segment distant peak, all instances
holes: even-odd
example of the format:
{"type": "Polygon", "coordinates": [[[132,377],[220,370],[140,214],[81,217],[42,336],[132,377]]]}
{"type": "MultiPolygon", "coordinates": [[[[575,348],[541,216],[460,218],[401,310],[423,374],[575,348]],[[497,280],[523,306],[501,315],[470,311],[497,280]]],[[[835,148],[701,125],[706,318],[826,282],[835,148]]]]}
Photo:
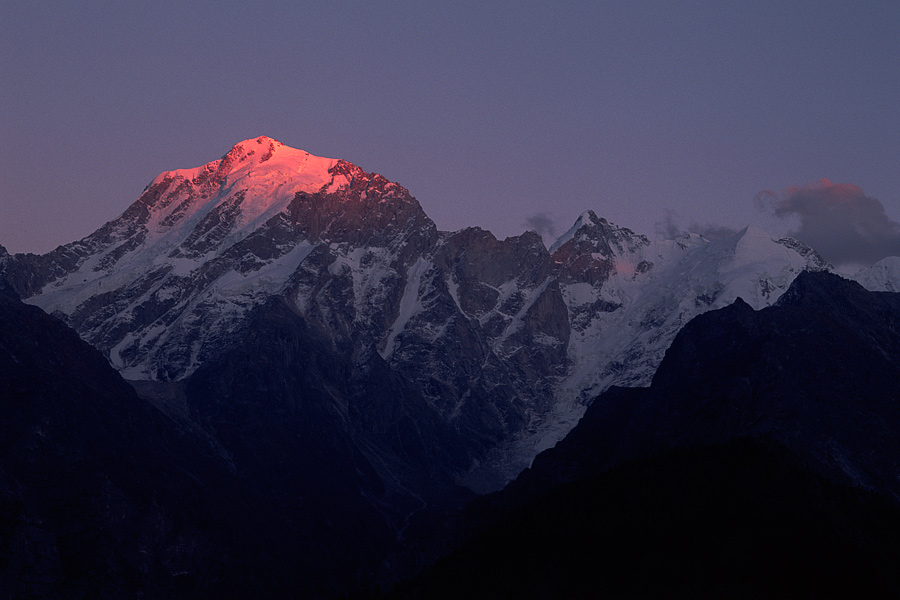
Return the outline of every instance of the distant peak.
{"type": "Polygon", "coordinates": [[[549,252],[552,254],[566,243],[578,236],[580,232],[585,232],[585,235],[592,238],[600,236],[604,238],[610,236],[623,235],[627,237],[634,237],[643,238],[643,236],[637,236],[630,230],[626,228],[620,227],[602,217],[598,217],[593,210],[587,210],[581,214],[570,229],[556,240],[553,245],[549,248],[549,252]]]}
{"type": "Polygon", "coordinates": [[[583,224],[598,224],[602,221],[597,216],[592,210],[587,210],[580,215],[575,224],[585,225],[583,224]]]}
{"type": "Polygon", "coordinates": [[[587,225],[598,225],[600,220],[592,210],[587,210],[580,215],[572,226],[563,234],[550,246],[549,251],[552,254],[563,245],[570,240],[575,237],[578,231],[587,225]]]}

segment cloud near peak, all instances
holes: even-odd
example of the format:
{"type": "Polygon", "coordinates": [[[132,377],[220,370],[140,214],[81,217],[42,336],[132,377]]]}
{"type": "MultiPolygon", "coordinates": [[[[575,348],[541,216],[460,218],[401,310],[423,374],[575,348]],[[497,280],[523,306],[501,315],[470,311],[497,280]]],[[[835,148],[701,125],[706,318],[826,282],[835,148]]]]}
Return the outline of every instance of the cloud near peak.
{"type": "Polygon", "coordinates": [[[827,179],[821,179],[816,183],[795,187],[790,187],[780,194],[766,190],[757,195],[757,203],[764,210],[779,218],[799,217],[799,228],[790,232],[791,236],[813,247],[826,259],[836,265],[855,264],[870,265],[887,256],[900,255],[900,224],[889,219],[880,200],[865,195],[861,187],[852,184],[834,183],[827,179]]]}
{"type": "Polygon", "coordinates": [[[656,233],[664,239],[674,239],[682,235],[693,233],[699,234],[710,240],[722,239],[737,235],[737,230],[726,225],[711,222],[705,223],[701,223],[698,221],[692,221],[686,228],[682,227],[672,210],[666,209],[664,219],[656,223],[656,233]]]}
{"type": "Polygon", "coordinates": [[[546,212],[539,212],[526,217],[524,224],[527,229],[537,232],[545,241],[546,244],[552,242],[557,230],[556,222],[553,216],[546,212]]]}

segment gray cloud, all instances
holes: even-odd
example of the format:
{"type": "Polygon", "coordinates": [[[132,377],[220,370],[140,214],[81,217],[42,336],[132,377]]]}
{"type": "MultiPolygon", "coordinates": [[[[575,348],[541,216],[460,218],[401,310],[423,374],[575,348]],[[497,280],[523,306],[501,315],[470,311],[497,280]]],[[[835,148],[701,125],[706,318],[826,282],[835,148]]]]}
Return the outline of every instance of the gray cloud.
{"type": "Polygon", "coordinates": [[[881,202],[874,198],[866,196],[861,188],[855,185],[833,183],[825,178],[816,183],[800,187],[791,187],[780,195],[767,191],[757,195],[757,202],[760,207],[779,218],[799,217],[800,226],[789,234],[814,248],[826,259],[836,265],[857,264],[870,265],[887,256],[900,255],[900,224],[889,219],[881,202]]]}
{"type": "Polygon", "coordinates": [[[678,224],[671,210],[666,210],[665,216],[663,220],[659,221],[655,224],[656,234],[665,239],[674,239],[685,233],[678,224]]]}
{"type": "Polygon", "coordinates": [[[697,233],[710,240],[714,240],[726,238],[736,234],[738,230],[721,224],[709,223],[702,224],[696,221],[693,222],[685,228],[680,225],[671,211],[667,209],[665,219],[656,223],[656,229],[657,233],[666,239],[674,239],[679,236],[689,233],[697,233]]]}
{"type": "Polygon", "coordinates": [[[527,229],[537,232],[547,243],[552,243],[555,239],[557,228],[555,219],[548,212],[539,212],[527,217],[524,224],[527,229]]]}
{"type": "Polygon", "coordinates": [[[737,229],[724,225],[712,223],[708,223],[702,224],[695,222],[689,227],[692,232],[697,233],[710,240],[722,239],[732,237],[738,233],[737,229]]]}

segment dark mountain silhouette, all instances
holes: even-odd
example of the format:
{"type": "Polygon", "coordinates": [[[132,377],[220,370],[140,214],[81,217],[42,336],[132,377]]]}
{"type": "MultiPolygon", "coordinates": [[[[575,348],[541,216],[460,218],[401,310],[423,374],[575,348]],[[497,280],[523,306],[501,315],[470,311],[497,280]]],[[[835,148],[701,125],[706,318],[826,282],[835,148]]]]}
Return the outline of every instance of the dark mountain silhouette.
{"type": "Polygon", "coordinates": [[[253,517],[232,474],[225,470],[212,448],[175,426],[168,418],[141,399],[98,352],[62,323],[35,307],[24,305],[7,289],[0,297],[0,507],[0,587],[11,597],[120,597],[143,593],[170,597],[198,587],[220,592],[259,587],[256,570],[235,554],[249,538],[253,517]]]}

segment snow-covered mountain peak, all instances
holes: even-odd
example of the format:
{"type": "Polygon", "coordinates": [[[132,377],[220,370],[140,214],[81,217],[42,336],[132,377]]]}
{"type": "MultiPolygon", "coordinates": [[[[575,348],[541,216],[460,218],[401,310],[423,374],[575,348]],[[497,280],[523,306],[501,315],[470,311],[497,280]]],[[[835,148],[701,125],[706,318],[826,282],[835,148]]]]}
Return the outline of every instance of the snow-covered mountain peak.
{"type": "Polygon", "coordinates": [[[868,290],[873,291],[900,292],[900,257],[893,256],[884,258],[870,267],[863,268],[855,274],[852,278],[868,290]]]}
{"type": "MultiPolygon", "coordinates": [[[[697,265],[695,269],[704,265],[715,265],[715,271],[709,271],[709,277],[725,277],[730,280],[758,280],[761,276],[770,277],[785,270],[784,274],[791,279],[802,270],[827,270],[833,268],[813,250],[804,244],[791,238],[777,238],[756,227],[749,226],[729,236],[709,240],[695,234],[678,238],[675,243],[697,265]]],[[[750,302],[757,310],[761,306],[750,302]]]]}
{"type": "Polygon", "coordinates": [[[732,236],[711,242],[713,244],[721,243],[730,252],[734,254],[733,262],[738,263],[752,262],[757,263],[769,261],[787,252],[787,248],[779,243],[768,233],[755,227],[747,226],[732,236]]]}
{"type": "Polygon", "coordinates": [[[645,260],[646,249],[651,245],[649,239],[626,228],[620,227],[596,215],[593,211],[586,211],[576,221],[572,228],[551,246],[550,251],[554,262],[558,267],[562,282],[585,282],[593,286],[600,286],[613,275],[635,277],[652,268],[652,263],[645,260]]]}
{"type": "Polygon", "coordinates": [[[316,191],[323,186],[332,182],[330,171],[338,161],[334,159],[314,156],[305,151],[289,147],[269,137],[261,136],[237,143],[220,159],[208,163],[199,167],[166,171],[160,174],[148,185],[148,189],[170,181],[186,182],[195,186],[232,186],[237,180],[251,175],[257,178],[269,176],[278,173],[291,177],[310,191],[316,191]]]}
{"type": "Polygon", "coordinates": [[[607,223],[606,219],[598,217],[594,211],[590,209],[585,211],[579,216],[574,225],[576,231],[582,227],[587,226],[596,226],[607,223]]]}
{"type": "Polygon", "coordinates": [[[624,252],[636,244],[641,245],[649,244],[649,240],[644,236],[636,234],[631,230],[614,224],[598,216],[591,209],[582,213],[570,229],[564,234],[550,247],[549,252],[554,254],[564,247],[571,247],[580,245],[586,242],[594,246],[601,252],[606,254],[624,252]]]}
{"type": "Polygon", "coordinates": [[[167,171],[157,176],[119,220],[129,225],[127,234],[131,239],[136,236],[150,240],[167,239],[167,245],[176,246],[190,240],[192,234],[205,239],[213,229],[220,234],[228,233],[233,239],[243,238],[276,214],[286,211],[290,203],[298,193],[314,193],[325,190],[334,191],[349,184],[350,179],[335,169],[342,161],[314,156],[307,152],[286,146],[271,138],[262,136],[237,143],[223,157],[196,168],[167,171]]]}
{"type": "Polygon", "coordinates": [[[747,257],[752,257],[756,260],[761,260],[772,256],[774,253],[783,252],[785,248],[796,249],[796,247],[792,248],[789,244],[781,243],[767,232],[754,226],[747,226],[732,237],[729,242],[733,244],[735,254],[747,257]]]}
{"type": "Polygon", "coordinates": [[[549,251],[552,254],[564,244],[576,236],[577,232],[585,226],[598,225],[600,220],[592,210],[587,210],[580,215],[573,225],[550,246],[549,251]]]}
{"type": "Polygon", "coordinates": [[[779,239],[775,242],[799,254],[808,260],[808,269],[818,271],[822,270],[833,271],[835,267],[822,257],[819,253],[809,246],[802,242],[793,238],[788,237],[779,239]]]}
{"type": "MultiPolygon", "coordinates": [[[[200,167],[163,172],[122,215],[86,238],[59,248],[44,260],[55,266],[29,285],[28,300],[51,312],[58,311],[88,340],[107,352],[113,365],[134,379],[171,379],[185,376],[209,355],[252,308],[273,295],[285,293],[297,269],[313,251],[338,275],[344,272],[339,263],[344,260],[371,263],[381,255],[379,278],[389,277],[411,255],[427,246],[437,230],[405,188],[345,161],[318,157],[263,136],[235,144],[223,157],[200,167]],[[108,305],[101,309],[94,298],[100,295],[108,305]]],[[[354,288],[354,294],[367,294],[376,282],[354,288]]]]}

